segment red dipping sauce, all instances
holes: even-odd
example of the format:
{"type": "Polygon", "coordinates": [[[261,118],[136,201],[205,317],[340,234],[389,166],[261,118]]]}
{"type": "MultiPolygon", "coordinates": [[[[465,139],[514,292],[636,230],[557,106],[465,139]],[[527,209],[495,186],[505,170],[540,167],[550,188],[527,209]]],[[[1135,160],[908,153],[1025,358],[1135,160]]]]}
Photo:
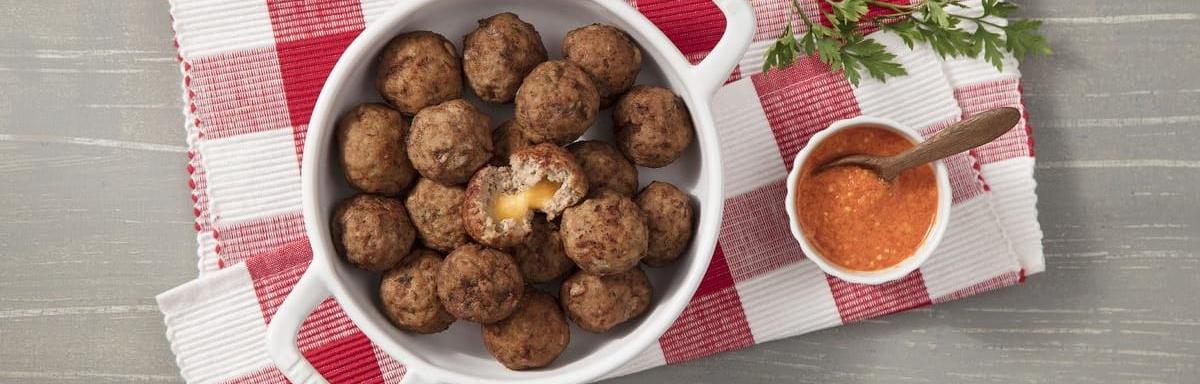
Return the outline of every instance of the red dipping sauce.
{"type": "Polygon", "coordinates": [[[815,168],[844,156],[856,154],[887,155],[898,154],[916,145],[905,136],[885,128],[863,126],[846,129],[827,137],[814,148],[802,168],[796,187],[796,209],[803,234],[827,261],[847,269],[865,271],[881,270],[898,264],[915,253],[922,244],[933,224],[938,210],[938,188],[933,166],[929,164],[906,170],[890,183],[880,178],[872,171],[855,166],[840,166],[814,173],[815,168]]]}

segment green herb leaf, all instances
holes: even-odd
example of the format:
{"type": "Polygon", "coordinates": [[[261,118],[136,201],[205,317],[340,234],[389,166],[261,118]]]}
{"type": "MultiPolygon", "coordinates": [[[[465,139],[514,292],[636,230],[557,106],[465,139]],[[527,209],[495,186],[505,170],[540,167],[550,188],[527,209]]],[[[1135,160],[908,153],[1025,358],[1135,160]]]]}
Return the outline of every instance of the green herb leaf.
{"type": "Polygon", "coordinates": [[[828,0],[827,3],[831,5],[834,16],[839,19],[856,23],[869,12],[867,0],[846,0],[838,1],[828,0]]]}
{"type": "Polygon", "coordinates": [[[1021,19],[1023,20],[1014,20],[1007,25],[1003,29],[1005,33],[1006,49],[1011,52],[1019,60],[1023,60],[1029,53],[1044,55],[1052,54],[1052,51],[1048,45],[1044,36],[1037,34],[1037,30],[1041,27],[1041,21],[1021,19]]]}
{"type": "Polygon", "coordinates": [[[946,58],[965,56],[975,58],[981,57],[998,69],[1003,69],[1005,53],[1011,53],[1020,60],[1028,54],[1048,54],[1052,53],[1044,37],[1037,33],[1041,22],[1029,20],[1013,20],[1006,25],[999,21],[1017,10],[1017,5],[1004,0],[981,0],[982,15],[949,13],[946,8],[969,9],[963,0],[917,0],[907,4],[898,4],[877,0],[819,0],[828,5],[829,12],[820,15],[827,24],[815,22],[806,15],[797,0],[791,0],[792,12],[798,14],[806,27],[806,32],[797,39],[790,22],[777,40],[767,51],[764,60],[764,71],[793,64],[800,54],[817,57],[834,71],[841,72],[856,87],[865,75],[884,82],[890,77],[907,75],[905,68],[896,61],[896,56],[876,41],[863,35],[858,25],[866,21],[884,31],[895,33],[911,49],[922,43],[928,43],[935,53],[946,58]],[[883,8],[892,12],[866,19],[870,6],[883,8]],[[963,26],[975,27],[970,33],[963,26]]]}

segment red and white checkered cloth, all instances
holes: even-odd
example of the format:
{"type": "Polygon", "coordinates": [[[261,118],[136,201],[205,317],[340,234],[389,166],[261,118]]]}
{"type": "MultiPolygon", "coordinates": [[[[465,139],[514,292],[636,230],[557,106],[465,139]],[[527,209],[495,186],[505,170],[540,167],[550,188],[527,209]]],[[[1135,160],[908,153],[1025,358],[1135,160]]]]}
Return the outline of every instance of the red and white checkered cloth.
{"type": "MultiPolygon", "coordinates": [[[[867,79],[857,88],[810,58],[782,71],[760,74],[763,52],[788,21],[790,0],[752,0],[760,24],[751,49],[713,104],[725,159],[725,211],[719,242],[709,270],[689,307],[657,343],[611,377],[1010,286],[1044,267],[1035,203],[1031,130],[1025,122],[998,141],[948,160],[955,203],[948,232],[939,249],[922,268],[899,281],[881,286],[855,285],[826,275],[806,260],[789,233],[785,211],[781,207],[790,159],[804,146],[809,136],[836,120],[864,114],[892,118],[930,134],[962,118],[998,106],[1022,107],[1018,63],[1008,59],[1003,73],[976,59],[941,60],[927,48],[907,49],[894,37],[876,35],[898,56],[911,75],[881,83],[867,79]]],[[[199,247],[200,278],[158,296],[170,341],[183,377],[190,382],[285,382],[269,359],[263,343],[266,325],[312,259],[300,214],[299,161],[309,117],[322,83],[345,47],[395,0],[172,0],[172,13],[184,81],[191,178],[199,247]]],[[[299,337],[301,348],[321,373],[334,382],[399,382],[405,368],[368,341],[330,298],[307,320],[299,337]]],[[[696,61],[714,46],[725,26],[721,13],[707,0],[640,0],[631,2],[670,37],[686,55],[696,61]]],[[[801,1],[812,17],[819,11],[815,0],[801,1]]]]}

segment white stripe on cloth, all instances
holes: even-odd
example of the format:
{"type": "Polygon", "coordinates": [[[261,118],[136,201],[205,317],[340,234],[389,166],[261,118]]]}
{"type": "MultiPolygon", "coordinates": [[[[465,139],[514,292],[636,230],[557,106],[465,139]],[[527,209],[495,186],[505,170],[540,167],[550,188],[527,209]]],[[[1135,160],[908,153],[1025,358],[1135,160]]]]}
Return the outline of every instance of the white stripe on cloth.
{"type": "Polygon", "coordinates": [[[1020,263],[1026,274],[1040,273],[1046,270],[1042,244],[1043,232],[1038,224],[1037,197],[1035,191],[1037,183],[1033,176],[1035,159],[1030,157],[1019,157],[999,162],[982,165],[982,173],[991,185],[994,205],[1020,263]]]}
{"type": "Polygon", "coordinates": [[[292,129],[286,128],[244,134],[218,139],[201,141],[197,147],[204,153],[204,163],[207,173],[211,212],[225,226],[297,210],[301,205],[299,168],[292,129]]]}
{"type": "Polygon", "coordinates": [[[265,346],[266,327],[250,276],[244,263],[229,268],[208,273],[206,278],[192,281],[161,294],[156,298],[167,328],[167,336],[184,380],[190,383],[214,383],[240,376],[272,365],[265,346]]]}
{"type": "Polygon", "coordinates": [[[725,154],[723,168],[725,176],[724,187],[724,196],[729,198],[743,194],[780,179],[786,178],[785,160],[780,157],[779,149],[753,84],[750,80],[744,78],[720,89],[712,102],[713,113],[720,138],[721,152],[725,154]]]}
{"type": "Polygon", "coordinates": [[[196,57],[249,48],[274,46],[274,37],[266,1],[208,0],[193,0],[189,1],[171,1],[172,6],[171,13],[180,53],[183,57],[196,57]]]}

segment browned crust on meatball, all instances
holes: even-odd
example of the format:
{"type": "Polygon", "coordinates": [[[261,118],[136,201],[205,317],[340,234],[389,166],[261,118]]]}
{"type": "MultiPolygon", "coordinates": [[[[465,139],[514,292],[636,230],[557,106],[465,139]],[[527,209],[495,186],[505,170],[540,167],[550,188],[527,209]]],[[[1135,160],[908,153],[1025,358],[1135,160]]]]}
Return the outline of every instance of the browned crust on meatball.
{"type": "Polygon", "coordinates": [[[651,267],[667,266],[677,260],[690,243],[693,234],[694,212],[690,198],[675,186],[667,182],[654,181],[641,191],[635,200],[645,215],[649,236],[649,245],[642,262],[651,267]]]}
{"type": "Polygon", "coordinates": [[[577,139],[590,127],[597,117],[599,108],[599,96],[595,86],[589,76],[581,69],[572,63],[561,60],[554,60],[544,62],[535,67],[524,80],[516,95],[515,118],[525,129],[526,136],[532,141],[538,143],[551,142],[562,146],[577,139]]]}
{"type": "Polygon", "coordinates": [[[410,184],[416,173],[409,160],[406,152],[405,139],[409,126],[400,113],[382,104],[368,103],[356,107],[342,117],[338,124],[337,140],[340,152],[340,159],[348,184],[362,192],[389,195],[399,194],[410,184]]]}
{"type": "Polygon", "coordinates": [[[423,108],[462,97],[462,71],[460,59],[453,44],[443,36],[429,31],[413,31],[396,36],[386,45],[378,59],[378,71],[375,84],[377,90],[387,102],[406,115],[413,116],[423,108]]]}
{"type": "Polygon", "coordinates": [[[465,188],[456,186],[446,186],[428,179],[421,178],[411,190],[406,200],[406,205],[419,237],[426,246],[439,251],[448,252],[459,246],[467,243],[468,239],[461,218],[462,205],[465,195],[465,188]]]}
{"type": "Polygon", "coordinates": [[[410,136],[407,141],[408,153],[415,169],[423,176],[445,185],[454,185],[464,183],[482,166],[491,158],[493,149],[490,133],[490,117],[465,100],[457,99],[424,109],[414,117],[410,136]]]}
{"type": "Polygon", "coordinates": [[[626,32],[611,25],[599,24],[592,24],[567,32],[562,45],[564,58],[579,66],[593,79],[600,97],[602,107],[608,107],[623,93],[632,86],[641,68],[642,54],[640,49],[626,32]]]}
{"type": "Polygon", "coordinates": [[[512,101],[524,77],[538,64],[547,60],[547,52],[537,31],[533,25],[525,22],[513,13],[505,12],[478,21],[478,27],[464,37],[463,67],[468,83],[474,92],[484,101],[494,103],[506,103],[512,101]]]}
{"type": "Polygon", "coordinates": [[[438,298],[436,289],[437,274],[443,259],[437,252],[422,248],[416,248],[404,262],[385,272],[380,283],[379,294],[384,313],[391,323],[397,327],[415,333],[428,334],[440,332],[448,328],[456,319],[445,309],[438,298]]]}
{"type": "Polygon", "coordinates": [[[570,331],[564,314],[555,298],[551,295],[532,287],[526,287],[522,300],[512,315],[498,322],[483,326],[483,341],[489,353],[508,369],[521,370],[546,366],[555,360],[566,348],[570,340],[570,331]]]}
{"type": "Polygon", "coordinates": [[[639,85],[627,92],[617,103],[612,113],[618,146],[625,155],[637,165],[654,168],[666,166],[678,159],[693,140],[693,126],[688,109],[684,101],[669,90],[660,87],[639,85]]]}
{"type": "Polygon", "coordinates": [[[410,250],[416,234],[403,204],[400,200],[374,195],[361,194],[343,201],[335,212],[332,228],[332,232],[335,248],[351,264],[363,269],[374,271],[384,271],[398,264],[410,250]]]}
{"type": "Polygon", "coordinates": [[[566,253],[582,270],[598,275],[610,275],[624,272],[635,267],[646,252],[648,240],[648,232],[642,212],[633,201],[626,197],[610,192],[603,192],[598,196],[587,199],[583,203],[567,209],[564,213],[560,230],[566,253]]]}
{"type": "Polygon", "coordinates": [[[502,124],[496,129],[492,131],[492,137],[494,150],[490,164],[496,166],[503,166],[508,165],[508,158],[513,151],[535,144],[527,138],[526,138],[520,125],[516,123],[516,120],[509,120],[502,124]]]}
{"type": "Polygon", "coordinates": [[[522,297],[524,282],[519,268],[510,256],[503,252],[473,244],[467,244],[457,248],[446,257],[439,270],[437,278],[438,296],[448,312],[460,319],[486,324],[493,323],[507,317],[514,311],[522,297]]]}
{"type": "Polygon", "coordinates": [[[512,249],[512,254],[519,266],[527,283],[546,283],[562,277],[574,269],[574,263],[566,256],[557,224],[548,220],[544,215],[538,215],[533,219],[532,232],[525,241],[512,249]]]}
{"type": "Polygon", "coordinates": [[[588,190],[588,182],[585,173],[575,160],[574,156],[561,147],[546,143],[523,147],[511,153],[509,160],[518,190],[522,190],[544,180],[560,183],[560,187],[555,193],[550,204],[541,210],[552,220],[566,208],[574,205],[581,201],[586,195],[588,190]]]}
{"type": "Polygon", "coordinates": [[[567,147],[583,170],[589,182],[589,193],[593,195],[605,190],[609,190],[631,198],[636,193],[638,184],[638,174],[635,166],[621,154],[617,148],[608,142],[593,140],[572,143],[567,147]]]}
{"type": "Polygon", "coordinates": [[[567,316],[582,329],[592,332],[605,332],[616,326],[640,315],[646,311],[652,296],[652,289],[646,274],[639,268],[635,268],[619,274],[607,276],[600,276],[581,271],[574,274],[563,282],[560,289],[560,299],[567,316]]]}
{"type": "Polygon", "coordinates": [[[509,248],[522,243],[533,229],[529,220],[498,219],[492,216],[491,208],[494,197],[504,193],[511,193],[516,191],[512,170],[508,167],[497,167],[487,166],[476,173],[472,178],[467,186],[461,215],[465,230],[475,241],[493,248],[509,248]]]}

